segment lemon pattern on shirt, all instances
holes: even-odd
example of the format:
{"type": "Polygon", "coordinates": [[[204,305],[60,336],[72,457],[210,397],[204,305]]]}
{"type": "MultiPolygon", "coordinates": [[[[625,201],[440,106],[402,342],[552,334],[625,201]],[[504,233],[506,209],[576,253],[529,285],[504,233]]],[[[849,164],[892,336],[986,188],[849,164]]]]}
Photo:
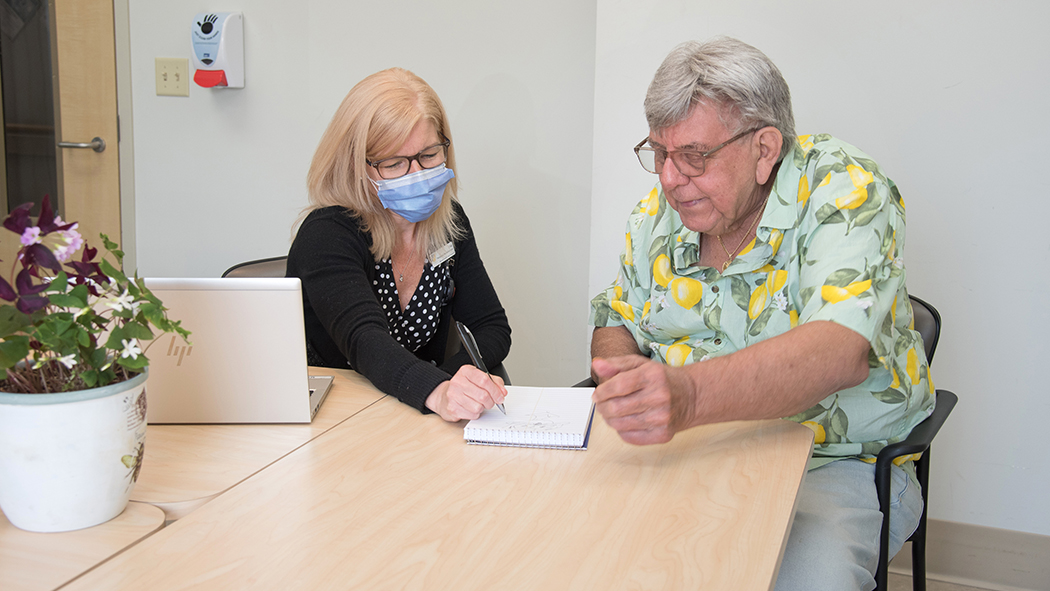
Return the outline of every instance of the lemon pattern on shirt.
{"type": "Polygon", "coordinates": [[[905,238],[905,207],[896,186],[865,153],[828,135],[805,135],[781,164],[755,237],[724,272],[699,265],[699,235],[685,227],[657,185],[636,205],[627,222],[625,247],[616,281],[592,300],[590,321],[593,326],[626,326],[642,351],[675,367],[731,353],[809,322],[825,319],[853,329],[869,341],[869,377],[860,385],[836,393],[791,419],[810,426],[817,436],[811,468],[841,457],[872,458],[886,445],[900,440],[933,410],[933,387],[920,336],[913,329],[902,255],[905,238]]]}

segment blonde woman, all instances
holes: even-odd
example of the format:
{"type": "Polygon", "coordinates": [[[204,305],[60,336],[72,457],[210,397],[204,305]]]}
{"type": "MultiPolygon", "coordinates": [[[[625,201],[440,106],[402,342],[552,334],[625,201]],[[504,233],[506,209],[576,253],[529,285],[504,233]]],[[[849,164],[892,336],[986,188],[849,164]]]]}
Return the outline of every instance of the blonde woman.
{"type": "Polygon", "coordinates": [[[309,362],[313,365],[352,368],[365,376],[379,389],[424,413],[435,412],[447,421],[477,418],[482,411],[504,401],[506,391],[500,378],[477,370],[464,350],[445,359],[451,316],[469,327],[488,366],[503,362],[511,343],[509,322],[480,258],[470,223],[456,198],[455,159],[447,115],[438,96],[425,81],[408,71],[394,67],[366,77],[347,94],[320,141],[308,175],[310,206],[289,252],[287,274],[302,280],[309,362]]]}

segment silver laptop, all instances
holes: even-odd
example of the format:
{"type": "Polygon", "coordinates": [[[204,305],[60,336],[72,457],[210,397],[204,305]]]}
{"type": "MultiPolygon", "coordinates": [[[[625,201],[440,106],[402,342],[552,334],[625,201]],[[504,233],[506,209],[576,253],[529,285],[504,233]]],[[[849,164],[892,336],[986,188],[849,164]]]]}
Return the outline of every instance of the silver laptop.
{"type": "Polygon", "coordinates": [[[146,353],[150,360],[147,401],[147,419],[150,424],[179,423],[310,423],[327,394],[333,381],[332,376],[309,376],[307,368],[301,286],[299,278],[146,278],[146,284],[168,309],[168,316],[192,332],[189,346],[178,336],[166,334],[151,342],[146,353]]]}

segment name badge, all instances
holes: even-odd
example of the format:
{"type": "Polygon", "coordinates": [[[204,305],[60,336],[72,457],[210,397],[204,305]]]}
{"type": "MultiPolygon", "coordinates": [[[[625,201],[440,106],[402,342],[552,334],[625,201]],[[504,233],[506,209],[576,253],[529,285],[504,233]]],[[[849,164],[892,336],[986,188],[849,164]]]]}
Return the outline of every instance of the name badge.
{"type": "Polygon", "coordinates": [[[455,252],[454,246],[452,242],[448,242],[447,244],[430,253],[428,257],[429,261],[433,267],[436,267],[454,256],[455,252]]]}

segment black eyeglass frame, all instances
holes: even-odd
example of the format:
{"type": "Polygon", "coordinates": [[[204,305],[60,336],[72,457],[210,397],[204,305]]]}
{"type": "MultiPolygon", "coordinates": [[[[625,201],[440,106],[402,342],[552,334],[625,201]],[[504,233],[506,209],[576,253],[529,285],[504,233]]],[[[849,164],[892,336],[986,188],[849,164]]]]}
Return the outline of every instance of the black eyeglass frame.
{"type": "Polygon", "coordinates": [[[448,151],[451,142],[446,136],[443,141],[426,147],[416,154],[411,156],[396,156],[376,161],[365,159],[366,164],[376,169],[378,175],[385,180],[392,180],[406,175],[411,168],[413,162],[419,163],[420,167],[424,169],[436,168],[439,164],[428,168],[418,159],[427,151],[439,146],[443,146],[444,156],[441,164],[447,163],[448,151]],[[383,177],[380,167],[383,163],[403,159],[408,160],[408,167],[404,173],[396,177],[390,178],[383,177]]]}
{"type": "MultiPolygon", "coordinates": [[[[706,171],[706,162],[709,157],[728,145],[767,126],[760,126],[742,132],[711,149],[704,152],[689,150],[677,151],[663,150],[674,163],[677,171],[683,175],[692,178],[702,176],[706,171]],[[689,153],[701,157],[700,166],[689,165],[690,167],[698,170],[697,174],[689,174],[684,171],[675,155],[689,153]]],[[[644,146],[651,138],[646,137],[634,147],[634,151],[643,169],[652,174],[661,174],[662,171],[652,170],[646,167],[640,152],[645,151],[653,153],[654,163],[653,167],[656,168],[656,155],[657,149],[651,146],[644,146]]]]}

